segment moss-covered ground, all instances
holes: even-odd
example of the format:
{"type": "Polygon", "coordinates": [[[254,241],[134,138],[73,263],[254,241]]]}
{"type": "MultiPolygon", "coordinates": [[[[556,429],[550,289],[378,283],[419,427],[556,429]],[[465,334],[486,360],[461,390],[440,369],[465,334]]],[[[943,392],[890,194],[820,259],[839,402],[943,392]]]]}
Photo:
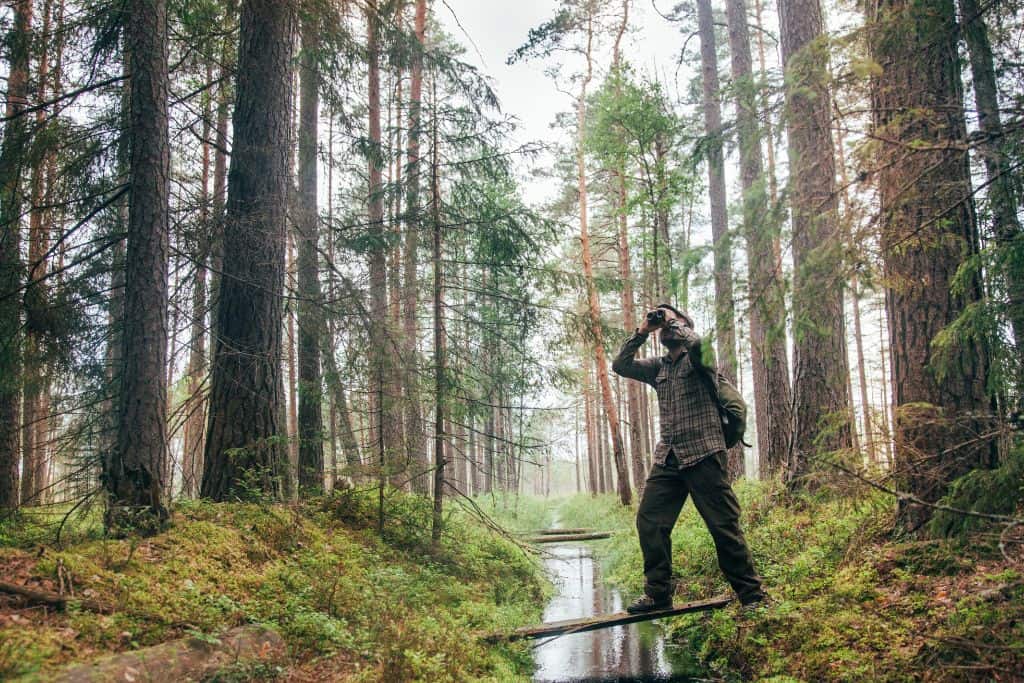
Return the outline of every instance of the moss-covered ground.
{"type": "MultiPolygon", "coordinates": [[[[60,589],[114,606],[110,615],[78,609],[65,614],[0,602],[0,679],[43,680],[62,666],[191,634],[213,635],[243,623],[266,623],[285,636],[291,659],[280,668],[245,672],[242,679],[389,681],[512,680],[527,678],[532,669],[528,646],[485,646],[472,636],[538,620],[547,589],[537,563],[522,549],[471,514],[452,507],[440,548],[430,546],[430,502],[394,493],[388,498],[385,534],[377,531],[376,493],[347,491],[299,505],[179,503],[168,531],[144,540],[104,539],[96,519],[80,519],[63,533],[63,547],[56,547],[50,519],[30,512],[0,525],[0,576],[53,591],[60,589]]],[[[489,512],[528,523],[507,501],[483,502],[489,512]]]]}
{"type": "MultiPolygon", "coordinates": [[[[1019,541],[1000,544],[1000,528],[981,526],[954,539],[912,540],[895,534],[893,499],[871,491],[820,491],[813,495],[788,495],[772,484],[741,482],[736,488],[744,510],[743,527],[771,600],[770,606],[750,616],[734,608],[664,622],[672,642],[696,655],[705,669],[701,677],[728,680],[815,681],[1003,681],[1024,680],[1024,558],[1019,541]]],[[[614,497],[579,496],[563,503],[558,511],[564,524],[616,531],[612,539],[600,541],[596,553],[603,558],[607,578],[637,595],[642,590],[641,559],[634,529],[634,509],[620,507],[614,497]]],[[[673,534],[674,571],[678,578],[677,601],[730,592],[717,567],[712,540],[692,505],[687,504],[673,534]]]]}

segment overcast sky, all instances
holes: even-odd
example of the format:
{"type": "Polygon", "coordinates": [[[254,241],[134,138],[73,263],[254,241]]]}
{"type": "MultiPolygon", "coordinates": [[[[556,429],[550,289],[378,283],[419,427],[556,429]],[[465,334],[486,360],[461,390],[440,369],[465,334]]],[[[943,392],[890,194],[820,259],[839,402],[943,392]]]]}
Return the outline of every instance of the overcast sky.
{"type": "MultiPolygon", "coordinates": [[[[448,32],[467,48],[466,60],[479,68],[490,77],[504,112],[518,119],[520,126],[514,142],[521,144],[534,141],[552,141],[558,136],[550,127],[559,112],[568,111],[574,104],[569,94],[559,91],[555,81],[544,71],[558,60],[572,58],[566,55],[557,55],[548,61],[536,60],[521,61],[511,66],[506,64],[507,55],[526,41],[529,30],[554,17],[559,0],[435,0],[434,11],[438,20],[448,32]]],[[[636,68],[648,74],[660,73],[671,97],[675,97],[676,63],[681,41],[679,31],[656,12],[650,0],[637,0],[631,9],[630,22],[633,30],[624,43],[624,57],[636,68]]],[[[546,195],[546,187],[528,183],[525,189],[528,200],[538,201],[546,195]]],[[[658,8],[667,13],[675,0],[658,0],[658,8]]],[[[679,83],[683,84],[690,78],[685,65],[679,76],[679,83]]],[[[566,66],[566,76],[583,64],[566,66]]],[[[599,59],[598,66],[606,66],[609,59],[599,59]]],[[[599,83],[603,73],[598,73],[594,83],[599,83]]]]}

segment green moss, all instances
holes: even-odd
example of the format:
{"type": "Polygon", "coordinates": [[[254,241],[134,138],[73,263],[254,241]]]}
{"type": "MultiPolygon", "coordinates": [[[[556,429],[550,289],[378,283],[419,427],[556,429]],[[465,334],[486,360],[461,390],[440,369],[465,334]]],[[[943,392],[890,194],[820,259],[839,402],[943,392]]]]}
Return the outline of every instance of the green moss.
{"type": "MultiPolygon", "coordinates": [[[[330,673],[370,680],[484,680],[501,672],[528,673],[530,662],[526,646],[489,649],[468,634],[501,630],[538,619],[546,588],[538,564],[516,547],[459,510],[452,511],[439,549],[430,545],[430,507],[414,497],[392,492],[383,540],[375,529],[375,495],[347,492],[298,506],[188,502],[178,506],[170,529],[146,541],[87,538],[62,550],[49,549],[37,560],[22,551],[6,549],[6,561],[34,562],[33,577],[57,581],[58,572],[70,577],[76,592],[116,606],[112,615],[76,611],[23,625],[0,628],[0,678],[27,677],[105,653],[147,646],[190,633],[214,634],[243,623],[265,623],[282,633],[295,662],[336,661],[340,670],[330,673]]],[[[253,672],[234,672],[221,680],[243,680],[253,672]]],[[[259,673],[272,679],[274,670],[259,673]]]]}

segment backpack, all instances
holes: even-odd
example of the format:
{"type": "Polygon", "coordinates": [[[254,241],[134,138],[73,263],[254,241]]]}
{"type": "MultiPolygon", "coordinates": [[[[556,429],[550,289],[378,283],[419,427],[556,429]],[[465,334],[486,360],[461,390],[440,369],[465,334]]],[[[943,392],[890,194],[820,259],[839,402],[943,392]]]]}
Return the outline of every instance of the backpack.
{"type": "Polygon", "coordinates": [[[748,447],[752,445],[745,442],[744,437],[746,425],[747,407],[742,395],[728,379],[713,369],[705,368],[701,374],[707,382],[717,405],[722,421],[722,427],[726,447],[730,449],[740,443],[748,447]]]}

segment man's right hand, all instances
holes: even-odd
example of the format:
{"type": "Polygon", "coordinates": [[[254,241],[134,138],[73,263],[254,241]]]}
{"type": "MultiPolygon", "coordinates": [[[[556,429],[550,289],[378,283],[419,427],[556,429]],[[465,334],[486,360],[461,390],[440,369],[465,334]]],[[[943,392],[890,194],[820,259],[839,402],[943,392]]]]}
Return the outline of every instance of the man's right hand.
{"type": "Polygon", "coordinates": [[[659,329],[663,327],[664,323],[658,323],[652,324],[645,314],[641,324],[638,328],[638,332],[642,334],[649,334],[655,330],[659,329]]]}

